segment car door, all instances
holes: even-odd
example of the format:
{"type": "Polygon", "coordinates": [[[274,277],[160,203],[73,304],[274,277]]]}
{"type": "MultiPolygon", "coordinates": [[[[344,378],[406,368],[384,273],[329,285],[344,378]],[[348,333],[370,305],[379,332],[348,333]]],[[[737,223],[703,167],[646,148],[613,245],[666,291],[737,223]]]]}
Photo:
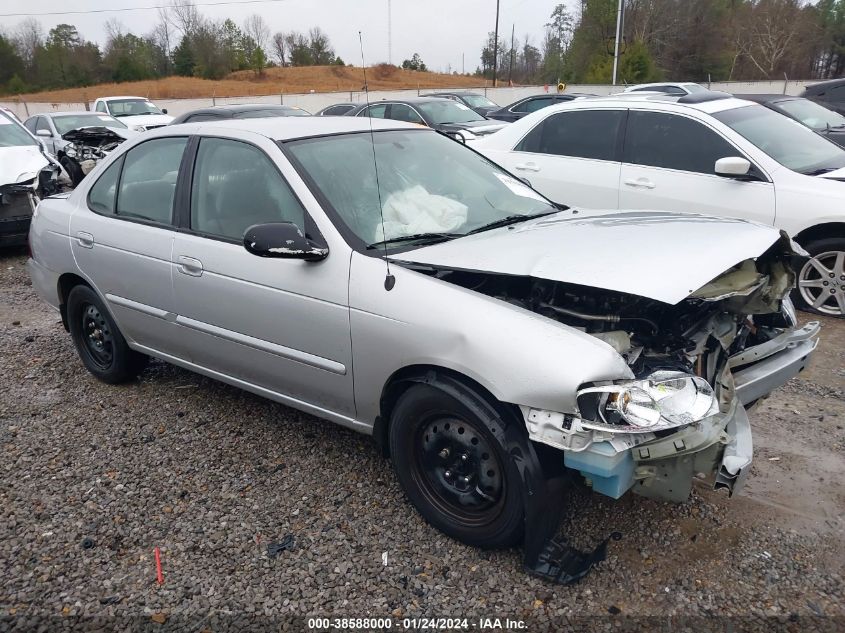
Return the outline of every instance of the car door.
{"type": "Polygon", "coordinates": [[[513,173],[527,179],[533,187],[557,203],[588,208],[617,209],[620,168],[619,153],[619,139],[626,110],[618,109],[596,109],[592,110],[573,110],[552,114],[541,121],[509,152],[490,152],[491,157],[513,173]]]}
{"type": "Polygon", "coordinates": [[[705,213],[723,217],[738,217],[772,225],[775,218],[775,189],[764,172],[754,164],[752,173],[757,180],[742,180],[715,175],[714,165],[719,158],[735,156],[748,157],[714,129],[699,121],[681,114],[631,109],[626,127],[621,175],[619,206],[624,209],[648,209],[705,213]]]}
{"type": "Polygon", "coordinates": [[[168,350],[173,346],[176,330],[172,317],[174,313],[170,260],[174,235],[173,214],[176,185],[188,137],[166,137],[146,141],[132,148],[97,175],[70,221],[72,252],[79,267],[106,301],[123,333],[130,342],[154,350],[168,350]]]}
{"type": "Polygon", "coordinates": [[[172,262],[177,321],[182,330],[181,353],[194,364],[235,379],[240,384],[295,405],[309,404],[319,414],[330,412],[351,417],[354,413],[348,297],[349,254],[338,250],[320,262],[258,257],[247,252],[243,245],[244,230],[255,224],[291,221],[312,237],[318,229],[289,183],[289,179],[302,183],[280,151],[269,139],[256,136],[251,142],[233,138],[205,137],[198,140],[190,192],[190,205],[181,222],[182,230],[176,235],[172,262]]]}

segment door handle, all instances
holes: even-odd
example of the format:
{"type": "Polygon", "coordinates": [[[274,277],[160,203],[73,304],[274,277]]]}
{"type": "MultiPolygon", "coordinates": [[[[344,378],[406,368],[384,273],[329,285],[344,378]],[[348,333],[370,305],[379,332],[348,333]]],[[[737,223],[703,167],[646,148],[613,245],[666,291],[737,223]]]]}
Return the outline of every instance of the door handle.
{"type": "Polygon", "coordinates": [[[182,273],[191,276],[199,277],[202,276],[203,270],[203,265],[201,261],[192,257],[182,256],[177,256],[177,270],[182,273]]]}
{"type": "Polygon", "coordinates": [[[530,162],[528,163],[523,163],[515,165],[513,169],[524,171],[539,172],[542,168],[534,163],[530,162]]]}
{"type": "Polygon", "coordinates": [[[81,247],[90,249],[93,248],[95,241],[93,235],[87,232],[79,231],[76,235],[77,242],[81,247]]]}
{"type": "Polygon", "coordinates": [[[627,179],[623,182],[626,186],[649,189],[653,189],[657,186],[653,182],[645,178],[641,178],[636,180],[632,179],[627,179]]]}

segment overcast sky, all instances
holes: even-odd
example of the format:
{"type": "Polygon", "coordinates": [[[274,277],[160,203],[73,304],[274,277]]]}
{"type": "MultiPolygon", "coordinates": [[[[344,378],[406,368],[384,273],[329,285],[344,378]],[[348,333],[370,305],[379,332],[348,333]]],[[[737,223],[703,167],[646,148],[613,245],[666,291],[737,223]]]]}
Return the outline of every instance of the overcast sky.
{"type": "MultiPolygon", "coordinates": [[[[392,62],[397,65],[417,51],[432,70],[461,70],[462,54],[466,55],[466,70],[471,73],[480,63],[480,54],[487,32],[494,30],[496,0],[392,0],[392,62]]],[[[197,7],[205,16],[215,19],[231,18],[240,25],[249,14],[260,13],[273,31],[306,30],[318,24],[327,32],[337,53],[348,63],[360,64],[357,32],[363,31],[366,62],[370,64],[388,60],[388,0],[279,0],[253,4],[197,7]]],[[[70,15],[35,15],[47,31],[59,23],[73,23],[85,38],[102,44],[106,38],[103,23],[112,17],[120,20],[126,29],[140,35],[150,31],[157,18],[156,10],[135,10],[131,11],[70,15]]],[[[517,40],[529,33],[535,45],[540,45],[544,25],[556,4],[564,2],[571,7],[575,0],[500,0],[500,36],[510,38],[511,26],[515,25],[517,40]]],[[[1,0],[0,14],[17,13],[33,14],[62,11],[111,9],[167,4],[167,0],[1,0]]],[[[12,30],[22,17],[0,17],[3,30],[12,30]]],[[[219,0],[196,0],[198,4],[219,0]]]]}

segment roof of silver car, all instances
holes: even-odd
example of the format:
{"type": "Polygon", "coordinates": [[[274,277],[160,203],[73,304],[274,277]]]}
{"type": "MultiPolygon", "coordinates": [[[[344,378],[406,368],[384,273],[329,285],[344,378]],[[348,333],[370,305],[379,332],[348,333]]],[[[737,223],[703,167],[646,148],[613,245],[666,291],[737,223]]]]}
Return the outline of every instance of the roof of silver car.
{"type": "Polygon", "coordinates": [[[156,132],[167,130],[189,131],[193,129],[199,132],[211,128],[222,128],[246,131],[256,133],[278,141],[290,140],[309,137],[369,131],[372,123],[372,130],[409,129],[423,129],[423,126],[393,120],[371,119],[364,117],[330,116],[312,117],[283,117],[190,123],[160,128],[156,132]]]}

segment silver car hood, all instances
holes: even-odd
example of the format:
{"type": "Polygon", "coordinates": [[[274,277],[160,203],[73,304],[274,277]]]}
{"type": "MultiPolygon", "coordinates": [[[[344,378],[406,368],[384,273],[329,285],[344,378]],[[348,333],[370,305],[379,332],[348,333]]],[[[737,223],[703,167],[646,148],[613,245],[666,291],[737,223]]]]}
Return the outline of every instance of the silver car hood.
{"type": "Polygon", "coordinates": [[[507,227],[487,231],[391,256],[395,260],[446,268],[531,277],[623,292],[675,304],[740,262],[761,255],[780,238],[780,233],[772,228],[747,221],[691,214],[639,211],[602,212],[570,210],[507,227]]]}

